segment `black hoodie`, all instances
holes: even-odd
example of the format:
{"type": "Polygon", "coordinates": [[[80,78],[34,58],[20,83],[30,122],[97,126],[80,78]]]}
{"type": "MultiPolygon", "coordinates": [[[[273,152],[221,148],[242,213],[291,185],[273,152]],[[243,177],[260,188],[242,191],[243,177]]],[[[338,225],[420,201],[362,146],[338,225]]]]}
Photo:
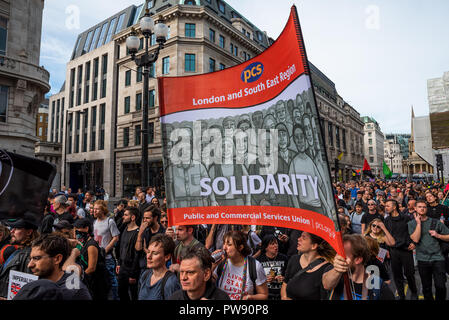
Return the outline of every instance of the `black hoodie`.
{"type": "MultiPolygon", "coordinates": [[[[204,294],[203,295],[199,300],[202,298],[205,298],[209,300],[230,300],[229,296],[223,291],[215,286],[215,284],[210,280],[209,280],[206,285],[206,289],[204,294]]],[[[176,291],[169,299],[170,300],[191,300],[188,295],[187,292],[181,289],[181,290],[176,291]]]]}

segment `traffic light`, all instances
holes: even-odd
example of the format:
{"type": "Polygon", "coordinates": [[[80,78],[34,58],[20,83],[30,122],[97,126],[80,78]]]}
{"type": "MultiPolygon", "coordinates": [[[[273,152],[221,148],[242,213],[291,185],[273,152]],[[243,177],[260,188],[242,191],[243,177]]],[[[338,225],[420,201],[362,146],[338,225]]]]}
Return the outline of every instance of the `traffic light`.
{"type": "Polygon", "coordinates": [[[436,156],[436,160],[437,170],[441,170],[442,172],[443,168],[443,161],[442,156],[441,154],[437,154],[436,156]]]}

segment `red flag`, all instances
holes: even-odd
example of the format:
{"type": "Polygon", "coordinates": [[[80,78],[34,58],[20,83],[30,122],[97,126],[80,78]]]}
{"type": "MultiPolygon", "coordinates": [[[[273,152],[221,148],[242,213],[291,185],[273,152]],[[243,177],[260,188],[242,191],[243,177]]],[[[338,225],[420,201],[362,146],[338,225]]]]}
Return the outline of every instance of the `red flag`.
{"type": "Polygon", "coordinates": [[[364,162],[363,169],[361,170],[366,171],[371,171],[371,169],[366,159],[364,159],[364,162]]]}
{"type": "Polygon", "coordinates": [[[448,183],[445,188],[444,191],[445,194],[448,190],[449,192],[449,183],[448,183]]]}

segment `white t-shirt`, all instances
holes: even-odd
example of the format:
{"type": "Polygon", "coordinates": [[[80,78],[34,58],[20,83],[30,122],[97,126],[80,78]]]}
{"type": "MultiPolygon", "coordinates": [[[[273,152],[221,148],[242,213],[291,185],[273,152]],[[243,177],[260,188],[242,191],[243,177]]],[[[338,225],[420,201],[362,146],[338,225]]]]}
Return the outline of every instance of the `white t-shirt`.
{"type": "MultiPolygon", "coordinates": [[[[105,249],[111,241],[113,237],[118,236],[120,233],[116,225],[115,221],[111,218],[108,217],[103,220],[95,220],[93,225],[94,231],[94,239],[98,242],[99,246],[105,249]]],[[[112,258],[112,254],[107,254],[106,259],[112,258]]]]}
{"type": "MultiPolygon", "coordinates": [[[[226,270],[224,270],[218,283],[217,287],[221,289],[227,293],[231,300],[241,300],[241,293],[243,278],[243,270],[244,266],[238,267],[234,266],[228,258],[226,270]]],[[[257,273],[256,285],[259,286],[266,282],[266,275],[263,267],[259,261],[255,260],[256,266],[256,275],[257,273]]],[[[251,280],[249,268],[249,263],[247,263],[247,273],[245,291],[246,292],[251,295],[255,294],[255,289],[251,280]]],[[[214,271],[215,275],[217,275],[217,270],[214,271]]]]}

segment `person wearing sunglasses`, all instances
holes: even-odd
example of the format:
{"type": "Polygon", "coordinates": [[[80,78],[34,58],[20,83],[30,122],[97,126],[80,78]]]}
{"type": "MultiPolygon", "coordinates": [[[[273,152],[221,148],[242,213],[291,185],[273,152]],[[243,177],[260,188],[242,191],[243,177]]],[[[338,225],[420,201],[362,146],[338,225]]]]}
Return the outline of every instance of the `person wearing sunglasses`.
{"type": "Polygon", "coordinates": [[[365,237],[370,237],[374,239],[378,242],[380,249],[379,256],[383,261],[388,270],[390,266],[390,260],[389,247],[395,246],[395,240],[387,229],[384,224],[380,219],[376,218],[370,222],[367,229],[364,234],[365,237]]]}
{"type": "Polygon", "coordinates": [[[379,213],[377,204],[374,200],[370,200],[367,202],[367,206],[368,210],[365,213],[361,219],[361,233],[364,235],[367,229],[366,227],[375,219],[380,219],[383,223],[384,219],[383,216],[379,213]]]}

